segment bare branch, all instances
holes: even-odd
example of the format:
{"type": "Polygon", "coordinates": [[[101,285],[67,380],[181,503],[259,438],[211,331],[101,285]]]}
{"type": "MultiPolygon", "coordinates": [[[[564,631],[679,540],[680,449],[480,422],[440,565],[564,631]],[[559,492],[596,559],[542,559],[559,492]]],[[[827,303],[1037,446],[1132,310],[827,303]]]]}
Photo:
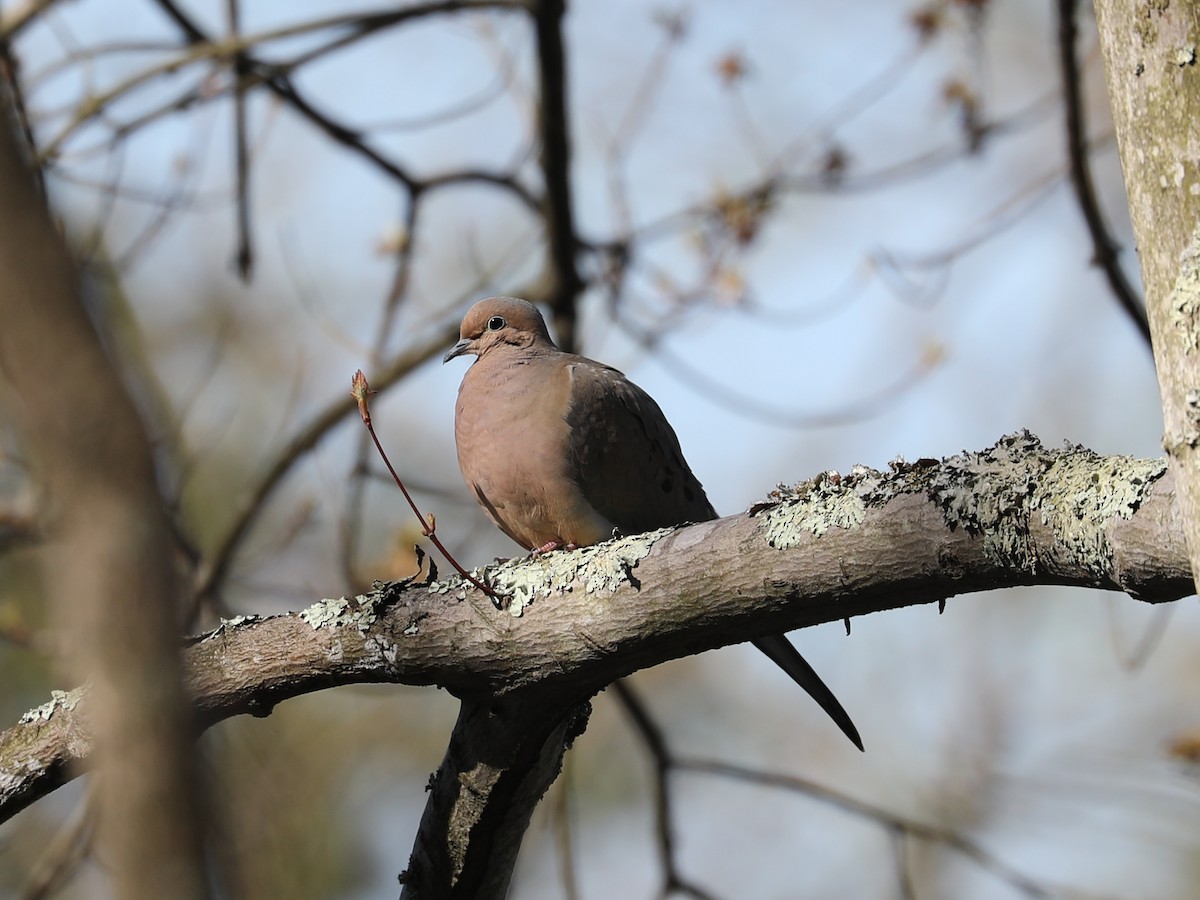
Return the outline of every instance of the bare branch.
{"type": "MultiPolygon", "coordinates": [[[[852,814],[881,823],[896,833],[900,839],[911,837],[941,844],[967,857],[1028,897],[1043,898],[1055,896],[1051,890],[1018,871],[972,840],[949,828],[929,824],[896,814],[830,789],[809,780],[786,774],[772,773],[717,761],[683,758],[676,763],[680,770],[712,775],[763,785],[785,788],[814,798],[852,814]]],[[[907,884],[909,879],[902,873],[901,884],[907,884]]]]}
{"type": "MultiPolygon", "coordinates": [[[[246,88],[243,83],[250,69],[245,53],[237,53],[234,58],[235,85],[234,90],[235,171],[236,181],[238,247],[235,259],[238,272],[242,279],[248,281],[252,270],[254,257],[250,217],[250,173],[246,113],[246,88]]],[[[240,29],[240,0],[225,0],[231,38],[237,39],[240,29]]]]}
{"type": "Polygon", "coordinates": [[[549,302],[559,343],[570,351],[577,347],[575,324],[577,316],[576,301],[584,286],[576,262],[579,243],[575,225],[570,180],[570,144],[563,34],[564,0],[540,0],[536,7],[535,18],[538,52],[539,82],[542,91],[539,122],[541,141],[541,161],[545,184],[545,212],[550,270],[552,277],[549,302]]]}
{"type": "Polygon", "coordinates": [[[1067,139],[1067,152],[1072,186],[1093,243],[1093,263],[1103,270],[1114,298],[1136,327],[1146,346],[1150,348],[1150,329],[1143,300],[1127,278],[1118,258],[1118,245],[1107,227],[1095,193],[1088,156],[1088,146],[1080,85],[1081,78],[1080,65],[1076,50],[1077,36],[1076,20],[1078,0],[1058,0],[1058,44],[1063,90],[1067,139]]]}
{"type": "Polygon", "coordinates": [[[668,749],[665,737],[628,681],[620,679],[609,688],[629,717],[636,731],[653,762],[655,829],[663,875],[662,895],[666,896],[673,892],[683,893],[702,900],[711,896],[701,888],[680,875],[676,861],[675,842],[672,826],[672,805],[668,779],[672,768],[677,763],[668,749]]]}
{"type": "MultiPolygon", "coordinates": [[[[985,589],[1039,583],[1101,587],[1160,602],[1192,591],[1185,541],[1175,510],[1173,483],[1162,462],[1097,456],[1079,448],[1047,451],[1026,435],[1016,435],[981,453],[895,466],[889,474],[859,469],[845,477],[822,476],[739,516],[488,569],[488,578],[523,599],[505,613],[459,582],[396,585],[355,600],[323,601],[299,614],[235,620],[192,642],[184,654],[190,690],[202,722],[209,724],[240,713],[266,714],[282,699],[338,685],[371,682],[441,685],[465,701],[460,728],[438,776],[419,841],[437,879],[458,877],[435,842],[470,838],[454,852],[462,865],[495,865],[494,828],[524,821],[554,775],[564,742],[579,726],[579,706],[589,695],[626,674],[673,658],[769,634],[985,589]],[[455,750],[485,737],[498,743],[491,781],[465,768],[480,750],[462,757],[455,750]],[[470,810],[457,806],[459,776],[472,778],[470,810]],[[738,560],[737,566],[711,567],[713,557],[738,560]]],[[[6,818],[69,779],[93,751],[86,715],[92,699],[73,691],[30,713],[0,736],[0,818],[6,818]]],[[[503,867],[513,849],[511,830],[504,835],[503,867]]]]}
{"type": "Polygon", "coordinates": [[[0,39],[9,41],[18,36],[21,31],[44,14],[58,0],[27,0],[24,4],[19,6],[15,11],[0,15],[0,39]]]}

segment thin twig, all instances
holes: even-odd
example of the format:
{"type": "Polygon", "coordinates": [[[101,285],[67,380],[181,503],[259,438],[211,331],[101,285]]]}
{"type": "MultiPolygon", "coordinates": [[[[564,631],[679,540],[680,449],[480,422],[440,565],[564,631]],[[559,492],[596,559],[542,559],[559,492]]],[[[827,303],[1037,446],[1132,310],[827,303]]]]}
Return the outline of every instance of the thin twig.
{"type": "Polygon", "coordinates": [[[679,758],[673,763],[681,770],[729,778],[766,786],[779,787],[797,792],[829,804],[853,815],[872,820],[890,829],[900,831],[909,836],[945,845],[973,861],[1025,895],[1036,898],[1051,898],[1053,892],[1017,870],[970,839],[952,830],[907,818],[800,777],[758,770],[730,763],[696,758],[679,758]]]}
{"type": "Polygon", "coordinates": [[[575,228],[570,181],[570,140],[567,101],[565,52],[563,36],[564,0],[541,0],[536,7],[535,20],[541,107],[539,120],[541,143],[541,162],[545,186],[545,216],[550,265],[553,281],[550,302],[556,333],[562,346],[569,350],[576,349],[578,340],[575,328],[577,316],[576,302],[584,287],[576,259],[579,243],[575,228]]]}
{"type": "Polygon", "coordinates": [[[5,16],[0,9],[0,40],[11,41],[26,27],[39,19],[57,0],[31,0],[5,16]]]}
{"type": "Polygon", "coordinates": [[[353,388],[351,393],[356,401],[362,420],[383,462],[408,503],[414,514],[421,523],[422,532],[462,577],[491,598],[494,605],[498,608],[503,608],[504,603],[501,597],[490,587],[467,572],[443,544],[436,534],[436,521],[433,514],[423,515],[392,465],[374,429],[369,410],[369,399],[372,392],[362,370],[357,370],[352,380],[353,388]]]}
{"type": "Polygon", "coordinates": [[[933,371],[942,358],[935,348],[922,354],[892,382],[836,410],[821,412],[806,412],[782,409],[756,400],[751,396],[729,386],[727,382],[692,365],[683,356],[668,349],[658,335],[633,323],[627,316],[618,314],[617,324],[626,335],[660,359],[680,384],[703,395],[708,401],[736,412],[743,417],[782,428],[803,428],[830,427],[867,420],[880,414],[894,404],[896,399],[912,389],[933,371]]]}
{"type": "Polygon", "coordinates": [[[1116,611],[1111,602],[1111,598],[1106,598],[1107,616],[1110,634],[1110,641],[1117,659],[1127,671],[1135,672],[1141,669],[1161,643],[1172,615],[1177,608],[1174,604],[1153,608],[1149,621],[1131,649],[1126,648],[1116,626],[1116,611]]]}
{"type": "MultiPolygon", "coordinates": [[[[418,227],[422,195],[418,192],[410,192],[403,227],[395,257],[395,271],[384,302],[380,321],[369,357],[373,366],[381,359],[391,337],[396,318],[402,302],[408,291],[412,266],[414,240],[418,227]]],[[[340,529],[341,561],[344,580],[351,585],[357,584],[354,562],[357,556],[357,546],[363,520],[362,509],[365,501],[368,467],[369,444],[363,435],[356,448],[354,464],[350,476],[349,498],[340,529]]]]}
{"type": "MultiPolygon", "coordinates": [[[[267,500],[300,459],[357,408],[353,398],[340,397],[327,404],[281,448],[209,556],[204,566],[196,573],[193,590],[198,598],[203,598],[217,588],[223,580],[243,539],[262,511],[267,500]]],[[[390,361],[376,380],[380,388],[393,384],[455,339],[459,327],[448,323],[390,361]]]]}
{"type": "MultiPolygon", "coordinates": [[[[251,237],[250,210],[249,161],[246,114],[246,89],[244,81],[250,70],[248,58],[244,52],[235,53],[233,67],[235,79],[234,92],[235,158],[237,213],[237,250],[235,259],[238,273],[243,280],[248,282],[251,276],[254,255],[251,237]]],[[[240,0],[227,0],[227,14],[231,39],[236,41],[240,33],[240,0]]]]}
{"type": "Polygon", "coordinates": [[[95,820],[95,804],[90,787],[78,801],[74,808],[53,837],[48,841],[34,865],[20,896],[21,900],[41,900],[60,891],[78,871],[80,866],[91,854],[95,820]]]}
{"type": "Polygon", "coordinates": [[[28,156],[29,168],[36,188],[44,203],[46,198],[46,192],[43,167],[37,164],[38,155],[36,142],[25,98],[25,91],[20,74],[19,60],[14,54],[10,36],[0,35],[0,91],[6,91],[8,95],[8,106],[11,110],[23,139],[24,149],[28,156]]]}
{"type": "MultiPolygon", "coordinates": [[[[243,51],[241,55],[248,70],[253,70],[262,80],[263,85],[332,140],[367,160],[410,190],[419,190],[422,185],[403,167],[367,144],[361,131],[343,124],[315,107],[295,86],[286,67],[267,63],[243,51]]],[[[190,45],[213,45],[217,44],[172,0],[156,0],[157,4],[180,29],[190,45]]],[[[494,6],[523,8],[524,4],[497,2],[446,2],[427,5],[424,9],[427,14],[438,12],[453,12],[494,6]]],[[[352,36],[339,39],[338,46],[359,38],[380,26],[373,20],[350,32],[352,36]]],[[[391,25],[414,15],[414,8],[381,16],[378,21],[391,25]]]]}
{"type": "MultiPolygon", "coordinates": [[[[295,87],[288,76],[275,67],[245,53],[246,66],[267,73],[263,85],[326,134],[333,141],[367,159],[390,176],[411,188],[414,180],[399,164],[388,159],[366,144],[359,132],[335,120],[312,105],[295,87]]],[[[210,45],[214,43],[196,23],[179,8],[173,0],[157,0],[157,4],[180,29],[189,44],[210,45]]]]}
{"type": "Polygon", "coordinates": [[[552,826],[562,879],[562,888],[566,900],[580,900],[580,892],[578,883],[575,844],[571,819],[570,801],[572,780],[570,763],[572,756],[568,755],[563,758],[563,770],[551,798],[552,826]]]}
{"type": "Polygon", "coordinates": [[[1151,345],[1150,331],[1143,300],[1128,280],[1118,258],[1118,244],[1108,230],[1094,190],[1087,150],[1087,143],[1080,83],[1079,61],[1076,50],[1077,34],[1076,12],[1077,0],[1058,0],[1058,43],[1067,136],[1067,150],[1072,186],[1093,243],[1093,264],[1102,268],[1116,302],[1127,314],[1144,340],[1147,350],[1151,345]]]}
{"type": "Polygon", "coordinates": [[[649,753],[654,766],[654,779],[655,799],[654,808],[656,837],[663,871],[663,897],[673,893],[683,893],[701,900],[711,900],[711,895],[681,876],[675,862],[675,843],[671,825],[671,797],[669,789],[669,773],[675,762],[661,730],[641,700],[626,679],[620,679],[608,688],[630,718],[635,730],[649,753]]]}
{"type": "Polygon", "coordinates": [[[901,900],[916,900],[917,895],[913,884],[912,875],[907,858],[907,851],[908,835],[904,829],[898,827],[891,829],[891,834],[896,866],[897,880],[900,890],[901,900]]]}

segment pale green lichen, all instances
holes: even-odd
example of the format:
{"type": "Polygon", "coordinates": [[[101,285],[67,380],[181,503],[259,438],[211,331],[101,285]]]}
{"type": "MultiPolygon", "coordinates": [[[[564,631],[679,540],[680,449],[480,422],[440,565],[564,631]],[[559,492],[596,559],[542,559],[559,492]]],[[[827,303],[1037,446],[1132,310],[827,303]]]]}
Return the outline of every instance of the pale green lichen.
{"type": "Polygon", "coordinates": [[[1186,354],[1200,349],[1200,228],[1193,232],[1191,241],[1180,256],[1180,270],[1167,301],[1172,330],[1181,342],[1186,354]]]}
{"type": "MultiPolygon", "coordinates": [[[[1184,424],[1181,442],[1192,449],[1200,445],[1200,390],[1194,387],[1188,389],[1185,393],[1185,400],[1183,412],[1184,424]]],[[[1180,447],[1176,446],[1173,450],[1178,451],[1180,447]]]]}
{"type": "Polygon", "coordinates": [[[1130,518],[1141,506],[1154,482],[1165,473],[1165,461],[1100,456],[1079,446],[1047,451],[1035,436],[1026,431],[1001,438],[996,445],[978,453],[966,453],[944,460],[930,481],[929,496],[941,509],[948,528],[961,528],[982,539],[985,556],[998,563],[1034,574],[1042,563],[1029,529],[1031,517],[1037,512],[1042,524],[1053,529],[1053,545],[1043,551],[1064,559],[1100,578],[1111,576],[1112,549],[1105,530],[1113,518],[1130,518]]]}
{"type": "Polygon", "coordinates": [[[1030,509],[1039,511],[1042,523],[1052,528],[1056,536],[1055,552],[1099,578],[1111,577],[1113,553],[1106,529],[1113,518],[1128,519],[1141,507],[1154,483],[1167,472],[1166,460],[1160,459],[1137,459],[1126,457],[1101,457],[1081,447],[1058,455],[1030,502],[1030,509]]]}
{"type": "MultiPolygon", "coordinates": [[[[240,615],[227,619],[221,618],[217,627],[199,637],[198,641],[202,643],[216,638],[243,625],[251,624],[258,621],[262,618],[257,615],[240,615]]],[[[197,638],[189,638],[194,642],[197,638]]]]}
{"type": "MultiPolygon", "coordinates": [[[[588,593],[616,592],[622,585],[633,581],[630,573],[650,551],[656,541],[674,529],[661,530],[615,540],[569,552],[555,551],[532,559],[520,558],[511,560],[485,570],[475,570],[472,574],[489,584],[506,603],[509,613],[515,617],[521,616],[526,608],[537,600],[572,591],[577,583],[588,593]]],[[[468,586],[462,579],[454,578],[429,584],[430,593],[450,594],[465,600],[468,586]]]]}
{"type": "MultiPolygon", "coordinates": [[[[427,586],[428,591],[433,594],[440,594],[452,596],[458,601],[466,600],[469,583],[456,575],[441,581],[431,581],[427,586]]],[[[482,574],[482,569],[476,569],[471,573],[475,578],[480,578],[482,574]]]]}
{"type": "Polygon", "coordinates": [[[994,446],[977,453],[965,453],[944,460],[930,480],[929,495],[942,511],[945,523],[952,530],[960,528],[982,539],[985,555],[993,561],[1025,571],[1034,572],[1037,564],[1036,553],[1028,529],[1028,505],[1037,483],[1051,464],[1039,440],[1027,430],[1002,437],[994,446]]]}
{"type": "Polygon", "coordinates": [[[299,613],[299,617],[306,622],[315,630],[319,628],[335,624],[348,608],[350,604],[345,597],[322,599],[299,613]]]}
{"type": "Polygon", "coordinates": [[[306,622],[315,630],[324,627],[355,627],[361,632],[366,633],[378,617],[378,605],[382,599],[379,593],[373,593],[366,595],[357,595],[353,602],[345,597],[320,600],[299,613],[299,617],[306,622]]]}
{"type": "Polygon", "coordinates": [[[809,536],[822,536],[833,528],[856,529],[864,520],[868,506],[886,502],[894,489],[891,476],[863,466],[855,466],[845,478],[836,472],[826,472],[809,481],[790,488],[781,486],[772,492],[770,505],[752,507],[751,515],[761,515],[768,543],[776,549],[787,549],[796,546],[809,536]]]}
{"type": "Polygon", "coordinates": [[[360,632],[366,633],[378,618],[380,605],[383,601],[383,596],[376,591],[369,594],[356,596],[357,606],[352,615],[352,621],[360,632]]]}
{"type": "Polygon", "coordinates": [[[1163,15],[1170,5],[1170,0],[1143,0],[1136,4],[1133,13],[1134,32],[1138,35],[1141,46],[1145,48],[1151,47],[1158,42],[1159,36],[1158,24],[1163,15]]]}
{"type": "Polygon", "coordinates": [[[857,466],[845,478],[832,471],[795,487],[777,489],[768,503],[751,508],[751,515],[761,515],[770,545],[784,550],[811,536],[820,537],[835,528],[850,529],[860,526],[868,509],[879,507],[900,494],[921,494],[937,505],[949,530],[962,530],[982,541],[983,553],[995,563],[1033,574],[1053,560],[1067,562],[1100,578],[1111,578],[1113,552],[1106,531],[1114,518],[1130,518],[1143,503],[1154,482],[1166,472],[1166,461],[1099,456],[1078,446],[1048,451],[1033,434],[1024,431],[1006,436],[984,451],[960,454],[943,460],[892,461],[888,474],[857,466]],[[1052,542],[1039,548],[1029,528],[1035,514],[1052,532],[1052,542]]]}
{"type": "Polygon", "coordinates": [[[18,721],[22,724],[30,724],[43,721],[49,721],[57,710],[72,711],[85,693],[85,688],[81,686],[69,691],[51,690],[51,699],[45,703],[24,713],[18,721]]]}

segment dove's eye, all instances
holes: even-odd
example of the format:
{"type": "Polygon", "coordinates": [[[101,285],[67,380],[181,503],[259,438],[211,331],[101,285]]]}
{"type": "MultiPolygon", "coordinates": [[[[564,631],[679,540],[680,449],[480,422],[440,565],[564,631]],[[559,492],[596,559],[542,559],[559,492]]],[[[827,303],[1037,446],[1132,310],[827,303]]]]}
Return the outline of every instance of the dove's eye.
{"type": "Polygon", "coordinates": [[[497,331],[506,326],[506,320],[500,316],[492,316],[487,323],[487,329],[490,331],[497,331]]]}

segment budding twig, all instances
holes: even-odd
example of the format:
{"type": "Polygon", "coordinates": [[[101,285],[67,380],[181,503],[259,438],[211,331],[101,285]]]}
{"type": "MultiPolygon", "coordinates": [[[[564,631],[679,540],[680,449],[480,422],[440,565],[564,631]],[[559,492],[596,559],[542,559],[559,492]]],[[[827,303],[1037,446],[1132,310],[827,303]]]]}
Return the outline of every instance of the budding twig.
{"type": "Polygon", "coordinates": [[[489,586],[473,576],[464,569],[442,543],[436,534],[436,520],[433,514],[423,515],[391,463],[374,429],[369,409],[369,398],[376,392],[370,388],[365,375],[358,369],[352,379],[352,396],[356,399],[362,420],[370,435],[381,458],[421,525],[423,535],[428,539],[463,578],[490,597],[494,605],[499,609],[505,605],[501,597],[489,586]]]}

